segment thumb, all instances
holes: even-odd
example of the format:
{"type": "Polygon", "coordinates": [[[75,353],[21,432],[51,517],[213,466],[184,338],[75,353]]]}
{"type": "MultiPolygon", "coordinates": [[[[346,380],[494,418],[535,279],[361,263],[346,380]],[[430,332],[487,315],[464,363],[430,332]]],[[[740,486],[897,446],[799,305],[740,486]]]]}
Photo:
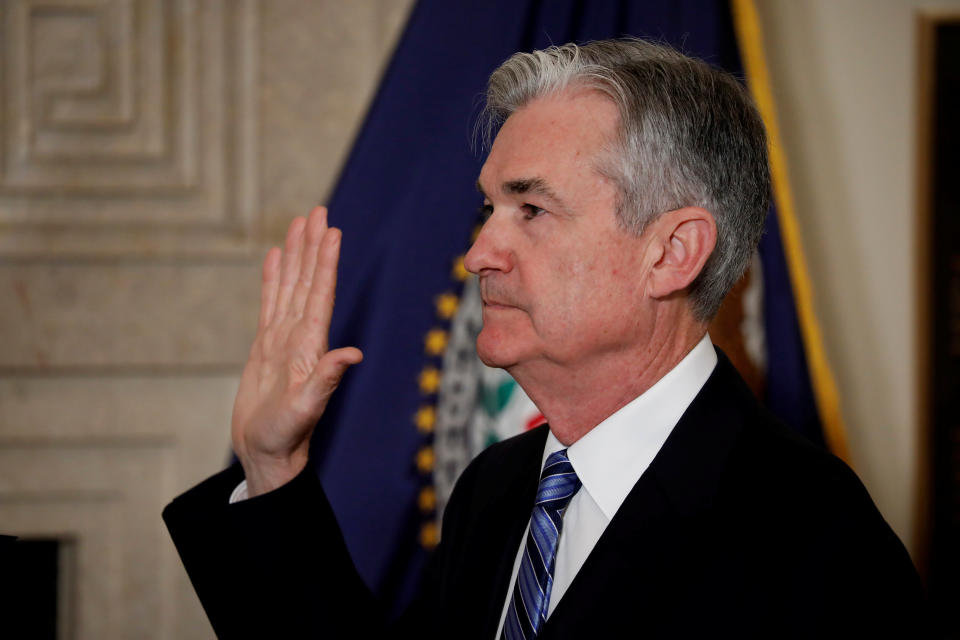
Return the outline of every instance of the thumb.
{"type": "Polygon", "coordinates": [[[310,377],[306,382],[305,391],[313,397],[327,397],[335,390],[347,369],[351,366],[362,361],[363,355],[361,351],[354,347],[343,347],[328,352],[320,359],[310,377]]]}

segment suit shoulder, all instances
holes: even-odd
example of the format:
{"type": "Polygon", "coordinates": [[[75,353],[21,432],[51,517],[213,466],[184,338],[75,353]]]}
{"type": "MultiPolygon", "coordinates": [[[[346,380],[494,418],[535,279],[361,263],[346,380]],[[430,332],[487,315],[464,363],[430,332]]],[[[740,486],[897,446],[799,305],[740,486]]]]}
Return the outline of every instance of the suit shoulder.
{"type": "Polygon", "coordinates": [[[796,492],[800,495],[810,495],[819,498],[844,496],[870,500],[866,490],[856,474],[844,461],[793,431],[777,418],[768,413],[765,409],[759,408],[754,417],[745,427],[731,456],[731,468],[737,473],[746,475],[752,479],[766,479],[761,488],[780,493],[786,497],[796,492]],[[827,490],[828,496],[818,494],[827,490]]]}
{"type": "Polygon", "coordinates": [[[763,415],[756,423],[747,426],[732,454],[722,493],[726,496],[725,501],[743,522],[754,529],[753,535],[779,540],[797,551],[797,558],[805,557],[802,548],[838,564],[875,561],[897,565],[899,571],[910,574],[914,571],[905,547],[879,511],[857,474],[842,460],[800,436],[775,419],[763,415]]]}
{"type": "Polygon", "coordinates": [[[545,425],[486,447],[472,460],[458,478],[444,512],[443,525],[445,532],[449,526],[448,522],[466,518],[468,512],[476,513],[489,506],[494,506],[510,498],[533,477],[534,481],[539,474],[539,465],[548,429],[545,425]]]}
{"type": "Polygon", "coordinates": [[[925,607],[922,585],[906,548],[879,511],[859,477],[845,462],[796,434],[776,420],[763,418],[743,429],[739,446],[735,447],[724,489],[723,528],[745,551],[744,556],[759,564],[757,571],[772,583],[779,581],[782,590],[801,602],[812,593],[819,594],[813,603],[810,625],[818,616],[844,629],[878,607],[886,613],[876,618],[878,630],[885,625],[897,630],[914,627],[925,607]]]}
{"type": "Polygon", "coordinates": [[[487,485],[491,482],[498,484],[522,471],[529,471],[531,461],[540,459],[546,439],[547,425],[542,426],[490,445],[475,456],[460,475],[454,487],[454,495],[472,491],[477,484],[487,485]]]}

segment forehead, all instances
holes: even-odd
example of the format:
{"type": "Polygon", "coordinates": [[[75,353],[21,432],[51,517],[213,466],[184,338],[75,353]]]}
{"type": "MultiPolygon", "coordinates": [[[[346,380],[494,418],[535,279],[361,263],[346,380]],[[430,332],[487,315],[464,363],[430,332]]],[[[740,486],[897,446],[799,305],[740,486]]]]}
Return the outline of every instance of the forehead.
{"type": "Polygon", "coordinates": [[[515,112],[508,118],[497,135],[480,176],[479,184],[486,191],[514,181],[539,177],[555,182],[549,178],[568,180],[578,178],[596,177],[595,168],[598,157],[613,138],[618,118],[616,106],[607,96],[595,90],[579,89],[537,99],[515,112]]]}

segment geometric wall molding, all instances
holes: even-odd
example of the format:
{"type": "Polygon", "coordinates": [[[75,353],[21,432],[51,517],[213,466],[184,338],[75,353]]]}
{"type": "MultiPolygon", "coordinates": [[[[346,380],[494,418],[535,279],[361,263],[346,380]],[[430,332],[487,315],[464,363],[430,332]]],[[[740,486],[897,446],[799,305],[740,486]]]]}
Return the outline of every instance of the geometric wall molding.
{"type": "Polygon", "coordinates": [[[0,15],[0,236],[5,238],[0,254],[98,252],[109,235],[129,239],[140,252],[176,245],[176,236],[195,234],[213,245],[247,246],[257,233],[258,192],[256,159],[257,109],[258,8],[256,0],[7,0],[0,15]],[[58,235],[71,241],[57,243],[58,235]]]}
{"type": "Polygon", "coordinates": [[[177,578],[175,560],[158,514],[173,490],[176,468],[174,443],[127,440],[104,447],[102,443],[0,442],[0,518],[5,532],[24,537],[57,538],[71,541],[76,570],[69,572],[59,590],[72,602],[71,638],[180,638],[176,628],[177,578]],[[121,603],[137,603],[132,608],[121,603]]]}
{"type": "Polygon", "coordinates": [[[230,447],[229,424],[239,376],[255,332],[264,244],[278,240],[289,219],[325,196],[412,3],[403,0],[0,0],[0,295],[0,533],[66,540],[70,566],[63,585],[71,601],[62,638],[208,640],[214,635],[159,515],[166,502],[226,464],[230,447]]]}
{"type": "Polygon", "coordinates": [[[179,640],[204,640],[214,637],[160,518],[160,510],[174,496],[207,476],[227,459],[231,405],[238,381],[236,376],[160,376],[124,377],[57,376],[0,378],[0,531],[26,537],[68,539],[74,561],[63,585],[70,615],[68,625],[71,638],[175,638],[179,640]]]}

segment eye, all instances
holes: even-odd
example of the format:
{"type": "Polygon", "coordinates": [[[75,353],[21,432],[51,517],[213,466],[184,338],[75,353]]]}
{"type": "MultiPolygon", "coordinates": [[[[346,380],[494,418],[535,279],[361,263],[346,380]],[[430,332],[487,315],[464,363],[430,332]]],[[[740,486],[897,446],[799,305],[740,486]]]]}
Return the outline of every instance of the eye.
{"type": "Polygon", "coordinates": [[[546,212],[543,208],[530,204],[525,204],[521,207],[524,212],[524,216],[526,220],[531,220],[538,217],[542,214],[546,212]]]}
{"type": "Polygon", "coordinates": [[[477,213],[481,224],[485,223],[491,216],[493,212],[493,207],[490,203],[485,203],[478,208],[477,213]]]}

